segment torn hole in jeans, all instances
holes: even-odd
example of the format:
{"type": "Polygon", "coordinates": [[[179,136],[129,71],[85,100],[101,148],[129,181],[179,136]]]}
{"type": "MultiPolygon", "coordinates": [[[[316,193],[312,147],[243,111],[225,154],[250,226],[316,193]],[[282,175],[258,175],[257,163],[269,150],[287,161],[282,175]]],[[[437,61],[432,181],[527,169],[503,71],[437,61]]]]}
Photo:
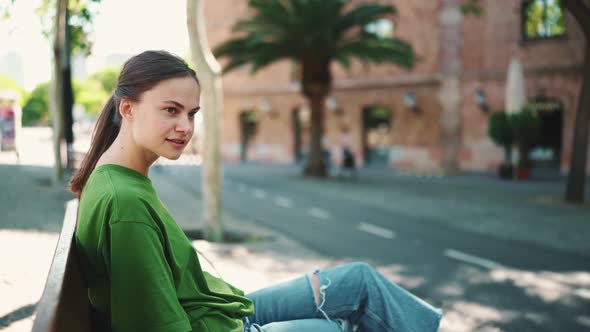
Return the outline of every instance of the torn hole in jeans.
{"type": "MultiPolygon", "coordinates": [[[[321,282],[322,282],[319,274],[319,270],[315,270],[313,273],[314,276],[317,276],[320,285],[319,290],[320,294],[319,304],[317,304],[317,310],[322,313],[322,314],[328,321],[332,321],[327,314],[323,309],[323,307],[326,301],[326,289],[331,286],[331,281],[330,279],[326,277],[327,283],[327,284],[322,285],[321,282]]],[[[313,284],[312,286],[312,290],[315,297],[315,291],[313,288],[313,284]]],[[[310,282],[311,284],[311,279],[310,282]]],[[[316,303],[318,302],[317,300],[316,303]]]]}

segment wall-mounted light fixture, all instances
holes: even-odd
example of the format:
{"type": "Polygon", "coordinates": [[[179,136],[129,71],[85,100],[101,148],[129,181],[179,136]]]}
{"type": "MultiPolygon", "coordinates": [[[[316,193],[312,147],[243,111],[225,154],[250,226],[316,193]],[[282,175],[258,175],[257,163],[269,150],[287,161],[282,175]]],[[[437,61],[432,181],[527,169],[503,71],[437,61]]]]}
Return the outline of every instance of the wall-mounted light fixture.
{"type": "Polygon", "coordinates": [[[301,106],[300,106],[298,114],[299,118],[299,120],[304,127],[305,127],[310,123],[311,117],[311,110],[307,104],[308,103],[306,103],[301,106]]]}
{"type": "Polygon", "coordinates": [[[480,108],[482,112],[486,113],[489,111],[489,107],[487,101],[487,97],[485,92],[482,88],[478,88],[474,93],[474,100],[476,104],[480,108]]]}
{"type": "Polygon", "coordinates": [[[258,104],[258,108],[262,113],[270,115],[271,117],[275,117],[279,115],[278,114],[277,112],[273,110],[271,102],[266,98],[264,98],[260,100],[258,104]]]}
{"type": "Polygon", "coordinates": [[[414,112],[418,112],[418,108],[415,94],[413,91],[409,90],[405,92],[404,97],[404,105],[409,109],[414,112]]]}
{"type": "Polygon", "coordinates": [[[272,106],[269,100],[265,98],[264,98],[260,100],[258,107],[260,111],[264,113],[268,113],[272,110],[272,106]]]}

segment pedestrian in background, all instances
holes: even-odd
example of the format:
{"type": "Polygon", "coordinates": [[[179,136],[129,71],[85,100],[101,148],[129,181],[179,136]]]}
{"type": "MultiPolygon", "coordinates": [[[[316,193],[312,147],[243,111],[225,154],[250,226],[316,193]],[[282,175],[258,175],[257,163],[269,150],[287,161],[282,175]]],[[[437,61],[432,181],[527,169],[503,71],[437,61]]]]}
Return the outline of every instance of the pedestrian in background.
{"type": "Polygon", "coordinates": [[[356,167],[355,156],[353,152],[352,145],[352,138],[349,127],[345,125],[341,129],[339,139],[339,143],[341,151],[341,162],[340,173],[341,175],[346,172],[348,173],[350,177],[356,177],[356,167]]]}

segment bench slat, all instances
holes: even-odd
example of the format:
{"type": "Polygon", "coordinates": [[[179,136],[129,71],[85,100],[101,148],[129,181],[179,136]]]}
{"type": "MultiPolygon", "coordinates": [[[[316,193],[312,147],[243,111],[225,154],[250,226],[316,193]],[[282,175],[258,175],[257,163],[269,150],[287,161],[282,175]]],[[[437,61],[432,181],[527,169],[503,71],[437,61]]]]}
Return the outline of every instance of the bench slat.
{"type": "Polygon", "coordinates": [[[74,237],[77,219],[78,199],[67,202],[64,220],[44,290],[41,298],[37,306],[32,332],[67,332],[71,331],[80,332],[91,331],[90,314],[90,305],[88,301],[86,289],[75,249],[75,241],[74,237]]]}

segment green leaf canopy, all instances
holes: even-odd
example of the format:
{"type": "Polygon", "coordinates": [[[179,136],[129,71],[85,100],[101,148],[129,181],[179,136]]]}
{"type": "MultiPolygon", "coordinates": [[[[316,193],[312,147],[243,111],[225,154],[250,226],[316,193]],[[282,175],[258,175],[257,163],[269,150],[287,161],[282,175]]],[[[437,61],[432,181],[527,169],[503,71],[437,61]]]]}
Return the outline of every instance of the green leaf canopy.
{"type": "Polygon", "coordinates": [[[406,41],[395,38],[382,38],[366,33],[364,29],[366,25],[388,15],[395,15],[395,9],[391,6],[379,4],[362,4],[350,9],[349,0],[250,0],[249,5],[254,13],[252,17],[239,21],[234,27],[234,31],[238,36],[217,47],[214,51],[216,56],[230,58],[224,69],[224,73],[246,64],[252,64],[252,73],[281,59],[291,59],[303,64],[303,69],[318,72],[319,67],[327,67],[333,59],[345,67],[349,67],[352,57],[375,63],[389,62],[409,68],[415,63],[412,48],[406,41]]]}

